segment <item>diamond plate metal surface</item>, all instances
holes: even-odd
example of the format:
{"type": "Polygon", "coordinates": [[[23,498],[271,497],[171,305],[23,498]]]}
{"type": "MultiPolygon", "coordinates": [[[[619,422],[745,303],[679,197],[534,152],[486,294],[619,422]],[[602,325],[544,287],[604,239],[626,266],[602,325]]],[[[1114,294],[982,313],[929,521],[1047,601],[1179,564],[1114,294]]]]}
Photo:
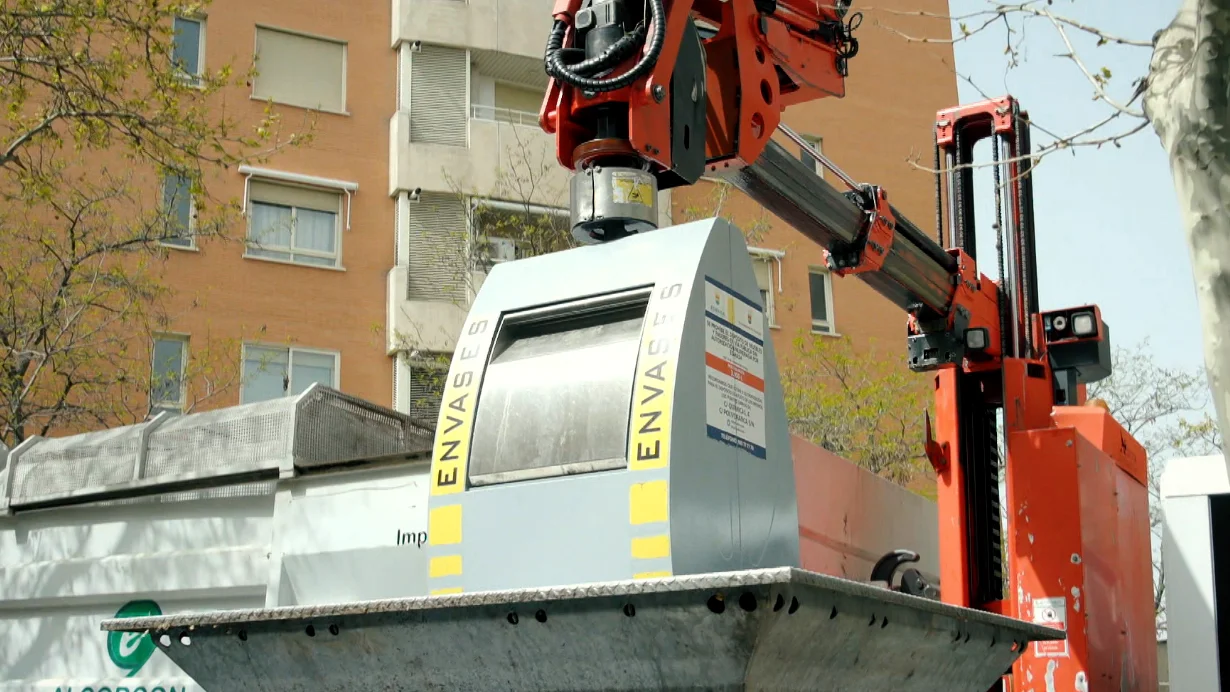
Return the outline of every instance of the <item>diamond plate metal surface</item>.
{"type": "Polygon", "coordinates": [[[929,690],[985,692],[1011,665],[1029,641],[1062,639],[1062,632],[978,611],[962,609],[845,580],[787,568],[646,580],[353,603],[338,605],[221,612],[105,621],[103,630],[150,632],[160,648],[207,690],[316,691],[363,689],[398,690],[670,690],[679,689],[758,690],[929,690]]]}

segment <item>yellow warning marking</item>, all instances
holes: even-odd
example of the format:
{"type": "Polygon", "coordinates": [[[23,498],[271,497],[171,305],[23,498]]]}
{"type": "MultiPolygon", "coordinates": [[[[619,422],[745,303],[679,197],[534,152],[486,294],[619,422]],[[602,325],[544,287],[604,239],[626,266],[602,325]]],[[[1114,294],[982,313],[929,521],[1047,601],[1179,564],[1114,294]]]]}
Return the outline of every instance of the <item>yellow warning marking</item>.
{"type": "Polygon", "coordinates": [[[637,525],[660,522],[666,522],[669,517],[669,504],[668,483],[664,480],[633,484],[630,488],[630,524],[637,525]]]}
{"type": "Polygon", "coordinates": [[[432,557],[430,560],[429,571],[431,578],[437,578],[451,576],[460,576],[462,573],[462,555],[449,555],[445,556],[432,557]]]}
{"type": "Polygon", "coordinates": [[[494,320],[482,317],[472,317],[465,327],[455,349],[455,356],[449,369],[441,403],[431,469],[431,495],[436,496],[461,492],[465,489],[472,428],[480,383],[492,337],[494,320]]]}
{"type": "Polygon", "coordinates": [[[679,337],[683,321],[682,309],[687,306],[682,283],[674,283],[656,290],[647,308],[647,315],[642,333],[634,384],[628,447],[628,469],[634,471],[667,467],[669,463],[671,420],[679,337]]]}
{"type": "Polygon", "coordinates": [[[445,588],[432,589],[429,595],[446,595],[462,593],[463,589],[460,587],[449,587],[445,588]]]}
{"type": "Polygon", "coordinates": [[[632,539],[632,558],[645,559],[665,558],[670,556],[670,539],[669,535],[661,535],[650,537],[638,537],[632,539]]]}
{"type": "Polygon", "coordinates": [[[429,513],[429,525],[428,529],[429,545],[454,545],[462,542],[462,508],[460,504],[432,508],[429,513]]]}
{"type": "Polygon", "coordinates": [[[634,579],[645,579],[666,578],[672,576],[671,571],[654,571],[650,572],[643,572],[634,574],[634,579]]]}
{"type": "Polygon", "coordinates": [[[618,204],[638,204],[650,207],[654,202],[654,193],[651,185],[636,175],[622,174],[616,174],[612,175],[612,197],[614,202],[618,204]]]}

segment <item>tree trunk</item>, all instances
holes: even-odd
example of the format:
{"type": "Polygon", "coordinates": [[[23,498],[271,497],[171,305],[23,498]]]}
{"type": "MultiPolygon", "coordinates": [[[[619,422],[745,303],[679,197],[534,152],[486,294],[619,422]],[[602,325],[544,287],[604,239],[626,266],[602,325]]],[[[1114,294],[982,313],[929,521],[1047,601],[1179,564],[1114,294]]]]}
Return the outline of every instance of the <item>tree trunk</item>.
{"type": "MultiPolygon", "coordinates": [[[[1230,199],[1230,82],[1227,75],[1230,59],[1230,0],[1185,0],[1174,21],[1154,38],[1155,47],[1144,97],[1144,108],[1169,157],[1182,220],[1188,243],[1204,338],[1204,358],[1210,387],[1223,440],[1230,431],[1230,237],[1230,217],[1225,200],[1230,199]]],[[[1158,317],[1158,329],[1167,329],[1164,315],[1158,317]]]]}

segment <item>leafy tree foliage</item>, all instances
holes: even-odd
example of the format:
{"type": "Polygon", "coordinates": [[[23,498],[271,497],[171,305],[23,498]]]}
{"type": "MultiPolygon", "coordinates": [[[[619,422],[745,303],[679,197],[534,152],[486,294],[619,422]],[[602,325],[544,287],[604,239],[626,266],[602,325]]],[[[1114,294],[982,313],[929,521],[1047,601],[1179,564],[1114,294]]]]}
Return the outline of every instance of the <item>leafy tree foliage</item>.
{"type": "Polygon", "coordinates": [[[1114,349],[1112,376],[1089,386],[1088,397],[1105,401],[1110,412],[1145,448],[1149,461],[1150,519],[1155,548],[1153,558],[1155,593],[1154,599],[1159,629],[1165,627],[1165,574],[1158,547],[1161,541],[1160,477],[1166,461],[1174,457],[1220,454],[1222,450],[1220,431],[1216,420],[1210,413],[1207,379],[1202,369],[1188,369],[1169,367],[1158,362],[1147,341],[1131,346],[1114,349]]]}
{"type": "MultiPolygon", "coordinates": [[[[180,242],[187,233],[200,238],[224,235],[234,208],[206,194],[208,174],[305,141],[307,137],[280,138],[280,121],[270,110],[248,121],[226,114],[224,100],[227,88],[242,85],[246,77],[226,65],[187,75],[177,51],[176,18],[203,13],[206,3],[145,0],[100,3],[94,0],[5,0],[0,16],[0,439],[11,446],[34,434],[141,419],[149,410],[152,370],[149,335],[171,324],[170,292],[161,274],[164,241],[180,242]],[[182,229],[173,210],[190,195],[194,219],[182,229]],[[163,178],[177,180],[164,200],[163,178]]],[[[193,366],[205,383],[190,400],[211,397],[226,378],[207,362],[193,366]]],[[[210,348],[193,349],[203,357],[210,348]]]]}
{"type": "Polygon", "coordinates": [[[857,349],[848,337],[830,337],[802,333],[794,339],[795,357],[781,370],[787,411],[792,432],[881,476],[902,485],[907,485],[925,471],[924,436],[924,416],[930,405],[929,393],[917,375],[905,369],[895,352],[882,353],[872,345],[867,349],[857,349]]]}

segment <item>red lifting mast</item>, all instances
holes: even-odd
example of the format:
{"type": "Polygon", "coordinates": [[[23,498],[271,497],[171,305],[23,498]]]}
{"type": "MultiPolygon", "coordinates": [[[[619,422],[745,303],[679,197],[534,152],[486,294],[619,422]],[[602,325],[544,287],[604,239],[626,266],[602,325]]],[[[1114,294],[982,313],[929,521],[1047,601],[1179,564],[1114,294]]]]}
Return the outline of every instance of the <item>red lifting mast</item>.
{"type": "Polygon", "coordinates": [[[1043,312],[1039,308],[1028,116],[1012,96],[942,111],[936,118],[937,229],[931,238],[890,204],[885,189],[857,184],[821,155],[811,152],[851,187],[838,192],[769,137],[776,129],[807,146],[779,122],[785,106],[843,94],[860,14],[849,15],[849,0],[826,6],[789,0],[557,0],[544,62],[551,81],[540,115],[540,126],[556,136],[558,162],[573,171],[573,234],[584,243],[601,242],[656,228],[656,191],[695,183],[703,174],[727,180],[825,249],[834,274],[854,274],[907,312],[908,365],[935,378],[936,422],[927,424],[926,451],[939,477],[941,600],[1066,629],[1066,641],[1034,643],[1004,680],[1003,690],[1039,689],[1049,679],[1057,690],[1155,690],[1157,678],[1145,451],[1103,408],[1086,405],[1083,385],[1110,375],[1109,332],[1096,306],[1043,312]],[[979,273],[972,168],[974,143],[988,137],[993,155],[997,282],[979,273]]]}

